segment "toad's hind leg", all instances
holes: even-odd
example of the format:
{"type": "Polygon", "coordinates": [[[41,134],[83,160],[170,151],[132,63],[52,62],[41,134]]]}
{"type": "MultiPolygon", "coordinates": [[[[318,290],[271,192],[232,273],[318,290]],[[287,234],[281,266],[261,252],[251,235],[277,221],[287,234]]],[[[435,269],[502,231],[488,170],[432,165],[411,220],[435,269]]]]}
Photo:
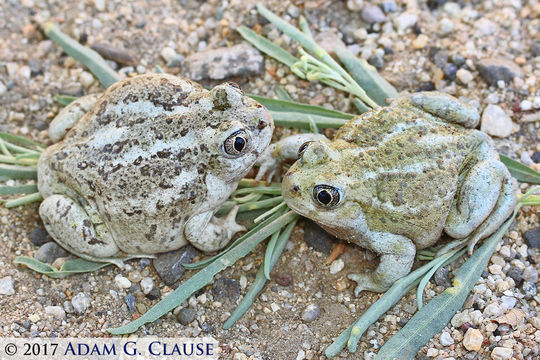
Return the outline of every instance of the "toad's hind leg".
{"type": "Polygon", "coordinates": [[[120,251],[115,242],[111,234],[104,224],[92,219],[84,208],[75,201],[69,197],[64,195],[51,195],[44,200],[40,206],[39,212],[47,231],[55,240],[60,245],[73,254],[88,260],[102,262],[111,262],[121,266],[121,259],[113,258],[119,255],[120,251]]]}
{"type": "Polygon", "coordinates": [[[469,241],[469,253],[471,253],[477,241],[487,237],[497,229],[511,213],[516,203],[514,182],[505,166],[499,161],[493,158],[480,161],[469,171],[464,179],[451,207],[445,226],[445,232],[453,238],[460,239],[470,236],[469,241]]]}

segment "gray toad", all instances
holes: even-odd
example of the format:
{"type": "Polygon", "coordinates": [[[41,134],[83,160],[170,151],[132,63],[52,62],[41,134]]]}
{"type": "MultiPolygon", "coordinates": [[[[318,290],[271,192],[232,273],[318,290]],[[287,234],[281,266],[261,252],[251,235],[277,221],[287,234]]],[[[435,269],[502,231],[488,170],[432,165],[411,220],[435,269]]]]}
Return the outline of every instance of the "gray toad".
{"type": "Polygon", "coordinates": [[[435,92],[427,92],[397,99],[389,106],[370,111],[347,122],[331,142],[317,134],[314,140],[307,134],[290,137],[270,146],[263,156],[263,165],[259,176],[273,167],[278,159],[289,157],[300,148],[297,161],[284,176],[282,190],[285,201],[291,209],[315,221],[332,234],[378,253],[380,257],[380,263],[374,272],[349,276],[358,283],[356,294],[364,289],[380,292],[389,288],[393,282],[409,273],[415,257],[416,250],[428,247],[437,242],[443,232],[456,239],[468,239],[470,253],[477,241],[491,235],[512,212],[516,203],[516,184],[506,168],[500,161],[491,139],[486,134],[465,127],[475,127],[480,119],[478,113],[467,105],[450,96],[435,92]]]}
{"type": "Polygon", "coordinates": [[[230,83],[219,85],[209,91],[188,79],[162,74],[137,76],[114,84],[101,96],[91,95],[71,104],[51,123],[50,132],[52,138],[61,141],[45,150],[38,162],[38,188],[44,199],[40,207],[40,215],[48,232],[64,248],[86,259],[121,263],[121,259],[174,250],[189,242],[201,250],[210,251],[222,248],[235,233],[245,229],[235,223],[236,207],[223,219],[213,217],[215,213],[237,187],[237,183],[249,170],[270,142],[273,130],[273,121],[268,111],[260,104],[244,95],[236,84],[230,83]]]}

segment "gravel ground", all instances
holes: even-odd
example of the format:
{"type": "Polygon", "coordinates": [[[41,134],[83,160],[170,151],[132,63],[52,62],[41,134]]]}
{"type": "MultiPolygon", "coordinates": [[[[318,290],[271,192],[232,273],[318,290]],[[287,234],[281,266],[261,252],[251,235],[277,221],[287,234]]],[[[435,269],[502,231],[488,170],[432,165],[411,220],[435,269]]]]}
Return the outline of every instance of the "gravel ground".
{"type": "MultiPolygon", "coordinates": [[[[62,107],[54,101],[55,94],[81,95],[101,91],[98,82],[81,66],[43,36],[41,25],[50,20],[59,23],[63,31],[114,59],[109,63],[126,76],[153,71],[155,64],[174,74],[187,74],[210,86],[226,77],[240,84],[245,92],[273,96],[276,84],[282,85],[295,100],[353,112],[349,99],[331,88],[298,80],[283,66],[242,45],[229,51],[219,50],[243,42],[234,29],[242,24],[261,32],[280,45],[289,46],[290,41],[255,13],[255,1],[135,1],[99,0],[73,1],[5,0],[0,10],[0,129],[48,144],[47,126],[62,107]],[[232,54],[230,62],[212,68],[221,54],[232,54]]],[[[483,112],[481,129],[494,136],[499,151],[539,170],[540,157],[540,1],[497,0],[448,2],[444,0],[411,1],[265,1],[266,6],[291,22],[304,13],[321,42],[330,46],[342,40],[352,51],[369,60],[400,91],[438,89],[468,100],[483,112]]],[[[139,331],[137,335],[192,336],[209,333],[220,341],[223,358],[246,359],[318,359],[334,338],[380,296],[371,292],[353,296],[353,284],[346,279],[346,274],[360,271],[373,256],[350,244],[335,265],[325,263],[333,241],[311,225],[300,222],[274,271],[274,276],[250,310],[232,329],[225,331],[220,328],[253,279],[262,260],[262,247],[217,276],[213,285],[203,289],[173,313],[139,331]]],[[[105,329],[135,319],[179,284],[163,282],[148,260],[131,261],[124,271],[113,267],[65,279],[49,279],[12,263],[16,255],[33,256],[47,239],[37,214],[37,204],[11,210],[0,209],[0,336],[46,337],[51,336],[106,336],[105,329]]],[[[538,208],[523,208],[463,308],[440,334],[435,336],[419,353],[416,359],[532,359],[540,357],[540,327],[538,281],[540,234],[538,208]],[[517,319],[510,325],[503,322],[502,317],[517,319]]],[[[409,294],[367,331],[356,354],[341,353],[341,358],[371,358],[380,346],[406,323],[416,309],[415,295],[409,294]]],[[[439,272],[424,294],[428,300],[445,289],[454,268],[439,272]]],[[[282,128],[277,135],[289,133],[282,128]]]]}

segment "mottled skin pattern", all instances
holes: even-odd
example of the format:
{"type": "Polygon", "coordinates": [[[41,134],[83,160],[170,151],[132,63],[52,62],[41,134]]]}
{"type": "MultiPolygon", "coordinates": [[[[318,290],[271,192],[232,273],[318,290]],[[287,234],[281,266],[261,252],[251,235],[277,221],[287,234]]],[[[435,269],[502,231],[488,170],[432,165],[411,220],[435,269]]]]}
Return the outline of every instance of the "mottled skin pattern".
{"type": "Polygon", "coordinates": [[[110,87],[81,119],[63,118],[53,122],[50,131],[56,134],[74,125],[61,142],[47,148],[40,158],[38,166],[38,186],[44,200],[40,208],[40,214],[49,233],[65,248],[78,255],[92,260],[107,261],[130,256],[159,253],[179,248],[189,241],[202,250],[215,250],[224,246],[235,232],[244,229],[234,222],[235,208],[224,221],[212,216],[236,188],[238,180],[246,174],[270,141],[273,130],[273,123],[268,111],[261,105],[242,94],[235,84],[222,84],[208,92],[198,84],[186,79],[169,75],[156,74],[140,76],[122,81],[110,87]],[[240,130],[246,131],[247,144],[242,154],[231,156],[224,151],[225,139],[240,130]]]}
{"type": "MultiPolygon", "coordinates": [[[[516,203],[515,191],[516,185],[505,167],[499,160],[490,138],[480,131],[468,129],[460,125],[475,127],[480,117],[472,108],[445,94],[426,92],[398,99],[389,106],[370,111],[351,120],[340,129],[332,141],[317,139],[305,146],[299,160],[292,166],[283,179],[283,195],[286,202],[294,211],[315,221],[334,235],[369,249],[381,255],[379,266],[374,272],[349,276],[358,283],[356,294],[362,290],[384,291],[396,280],[409,273],[413,263],[416,250],[436,244],[443,231],[457,239],[468,238],[470,252],[477,241],[493,233],[510,214],[516,203]],[[332,199],[340,199],[334,204],[324,205],[315,194],[318,185],[326,185],[334,189],[332,199]]],[[[295,142],[288,138],[278,143],[278,149],[295,142]]],[[[282,157],[289,150],[274,151],[272,157],[282,157]]],[[[268,159],[269,153],[261,156],[268,159]]]]}

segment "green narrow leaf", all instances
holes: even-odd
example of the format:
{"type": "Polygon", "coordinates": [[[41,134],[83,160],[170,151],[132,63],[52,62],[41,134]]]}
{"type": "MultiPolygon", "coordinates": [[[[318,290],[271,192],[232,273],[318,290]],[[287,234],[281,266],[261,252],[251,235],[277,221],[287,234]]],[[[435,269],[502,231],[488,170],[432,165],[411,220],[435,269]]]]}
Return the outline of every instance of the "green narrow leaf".
{"type": "Polygon", "coordinates": [[[269,40],[259,35],[252,30],[244,26],[241,26],[236,29],[241,35],[245,39],[262,52],[268,55],[290,67],[293,64],[298,61],[298,59],[282,48],[276,45],[269,40]]]}
{"type": "Polygon", "coordinates": [[[56,95],[55,98],[56,101],[62,105],[65,106],[69,105],[69,104],[77,99],[77,97],[70,96],[66,95],[56,95]]]}
{"type": "Polygon", "coordinates": [[[485,240],[484,244],[457,270],[453,282],[453,286],[447,289],[433,299],[414,315],[405,326],[395,335],[387,341],[379,351],[375,359],[414,359],[417,353],[432,337],[443,329],[462,306],[470,292],[488,263],[490,258],[498,243],[509,227],[516,213],[501,226],[498,231],[485,240]]]}
{"type": "Polygon", "coordinates": [[[353,103],[360,113],[362,114],[372,109],[367,106],[367,105],[358,98],[355,97],[353,100],[353,103]]]}
{"type": "Polygon", "coordinates": [[[252,98],[264,106],[269,110],[275,112],[292,112],[310,115],[348,120],[356,116],[355,115],[342,112],[336,110],[332,110],[319,106],[306,104],[283,100],[274,99],[253,95],[248,95],[252,98]]]}
{"type": "Polygon", "coordinates": [[[537,184],[540,184],[540,173],[529,167],[523,164],[504,155],[500,154],[500,159],[506,166],[510,172],[512,176],[518,180],[518,181],[537,184]]]}
{"type": "Polygon", "coordinates": [[[14,259],[14,263],[23,265],[37,272],[52,278],[62,278],[76,274],[96,271],[111,264],[112,263],[101,263],[93,262],[79,258],[75,259],[68,259],[59,270],[51,266],[36,259],[24,256],[18,256],[14,259]]]}
{"type": "Polygon", "coordinates": [[[10,186],[0,186],[0,196],[9,195],[34,193],[38,191],[37,185],[35,184],[28,184],[30,185],[10,186]]]}
{"type": "Polygon", "coordinates": [[[11,208],[28,204],[34,202],[42,201],[43,199],[40,193],[38,192],[36,193],[35,193],[20,197],[6,202],[5,205],[6,208],[11,208]]]}
{"type": "Polygon", "coordinates": [[[30,166],[22,166],[2,164],[0,166],[0,181],[3,181],[11,179],[37,179],[37,168],[30,166]]]}
{"type": "Polygon", "coordinates": [[[366,91],[367,95],[379,105],[384,106],[388,105],[386,101],[387,98],[396,98],[398,94],[397,90],[380,75],[374,67],[367,63],[364,59],[360,59],[353,54],[346,48],[343,47],[336,50],[336,54],[340,60],[345,66],[352,76],[355,81],[366,91]]]}
{"type": "Polygon", "coordinates": [[[120,76],[116,73],[96,51],[82,45],[64,33],[53,23],[47,23],[45,26],[45,34],[52,40],[62,47],[66,53],[90,69],[90,70],[98,79],[105,88],[120,80],[120,76]]]}
{"type": "MultiPolygon", "coordinates": [[[[45,146],[41,144],[23,137],[3,132],[0,132],[0,138],[7,141],[13,142],[18,144],[30,146],[34,146],[39,148],[43,148],[45,146]]],[[[34,150],[32,149],[25,149],[28,150],[34,150]]]]}
{"type": "Polygon", "coordinates": [[[280,100],[291,102],[295,102],[293,100],[287,92],[282,86],[278,85],[275,87],[275,91],[278,98],[280,100]]]}
{"type": "Polygon", "coordinates": [[[263,263],[263,267],[262,265],[264,275],[267,280],[270,280],[270,274],[272,266],[272,259],[274,254],[274,250],[278,240],[280,234],[279,230],[272,235],[272,236],[269,242],[268,242],[263,263]]]}
{"type": "Polygon", "coordinates": [[[229,251],[226,255],[213,262],[203,269],[198,272],[180,286],[139,318],[121,327],[108,329],[109,332],[114,335],[127,334],[135,331],[141,326],[149,322],[153,322],[185,301],[196,291],[200,289],[210,282],[215,274],[232,265],[239,259],[247,255],[254,247],[273,233],[287,224],[297,219],[298,215],[291,211],[287,213],[275,220],[266,227],[255,234],[250,238],[229,251]]]}

